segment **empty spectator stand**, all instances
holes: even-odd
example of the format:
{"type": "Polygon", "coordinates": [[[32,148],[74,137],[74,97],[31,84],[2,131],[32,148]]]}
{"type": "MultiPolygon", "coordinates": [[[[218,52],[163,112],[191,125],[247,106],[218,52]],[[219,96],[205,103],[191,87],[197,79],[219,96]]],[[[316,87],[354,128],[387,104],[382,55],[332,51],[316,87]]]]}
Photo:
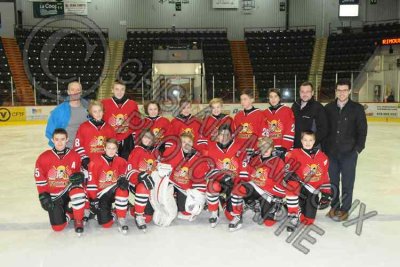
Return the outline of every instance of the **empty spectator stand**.
{"type": "Polygon", "coordinates": [[[4,104],[11,104],[12,101],[11,92],[12,85],[11,72],[9,67],[7,58],[3,46],[1,36],[0,38],[0,106],[4,104]]]}

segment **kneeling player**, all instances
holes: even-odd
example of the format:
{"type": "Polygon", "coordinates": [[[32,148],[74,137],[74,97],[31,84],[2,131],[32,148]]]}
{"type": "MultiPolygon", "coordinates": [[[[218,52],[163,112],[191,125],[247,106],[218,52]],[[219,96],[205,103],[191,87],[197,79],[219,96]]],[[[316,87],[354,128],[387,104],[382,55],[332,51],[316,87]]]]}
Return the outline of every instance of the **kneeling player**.
{"type": "Polygon", "coordinates": [[[82,184],[85,176],[80,172],[81,164],[80,156],[74,151],[66,147],[68,140],[68,135],[65,129],[58,128],[53,132],[52,139],[54,146],[52,150],[48,150],[42,153],[37,160],[34,174],[42,208],[48,212],[51,225],[54,231],[62,231],[67,225],[69,220],[73,219],[76,233],[79,235],[83,233],[83,220],[86,197],[82,184]],[[68,206],[71,202],[71,207],[68,206]]]}
{"type": "Polygon", "coordinates": [[[89,165],[89,180],[87,186],[87,190],[90,202],[90,211],[97,216],[98,223],[105,228],[109,228],[113,225],[114,219],[114,215],[112,209],[112,205],[115,201],[115,212],[118,222],[120,231],[125,234],[128,230],[125,217],[126,217],[128,202],[128,191],[129,183],[125,176],[127,169],[127,162],[122,158],[116,155],[118,150],[118,143],[116,139],[107,139],[105,146],[105,153],[93,158],[89,165]]]}
{"type": "Polygon", "coordinates": [[[276,213],[280,211],[285,195],[285,190],[280,184],[283,177],[283,173],[285,164],[282,159],[272,153],[274,148],[273,141],[267,137],[259,138],[258,145],[259,155],[252,159],[246,168],[249,174],[251,181],[239,184],[234,187],[231,198],[233,218],[229,225],[229,230],[233,231],[241,228],[242,222],[243,203],[244,199],[248,205],[252,206],[256,213],[253,218],[254,222],[263,223],[267,226],[271,226],[275,223],[276,213]]]}
{"type": "Polygon", "coordinates": [[[315,147],[315,134],[311,131],[307,131],[301,133],[301,138],[302,148],[295,149],[287,154],[286,158],[289,174],[285,175],[285,180],[287,180],[286,195],[288,210],[288,214],[290,223],[286,231],[293,232],[300,222],[306,225],[312,224],[314,222],[318,208],[321,209],[328,207],[331,199],[331,189],[328,171],[329,164],[327,156],[319,149],[315,147]],[[321,192],[321,199],[319,199],[319,192],[321,192]]]}

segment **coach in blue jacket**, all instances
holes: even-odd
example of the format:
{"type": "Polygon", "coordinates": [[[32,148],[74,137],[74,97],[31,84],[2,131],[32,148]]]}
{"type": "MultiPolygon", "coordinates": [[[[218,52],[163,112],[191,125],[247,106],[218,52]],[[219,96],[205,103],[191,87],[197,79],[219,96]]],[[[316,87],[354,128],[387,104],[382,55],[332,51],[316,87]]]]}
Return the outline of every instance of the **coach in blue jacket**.
{"type": "Polygon", "coordinates": [[[49,146],[53,147],[53,142],[51,141],[53,132],[57,128],[62,128],[67,130],[69,140],[66,146],[72,148],[76,133],[80,124],[87,120],[88,113],[87,112],[88,103],[85,99],[81,98],[82,94],[82,87],[80,83],[75,81],[68,84],[68,91],[67,89],[68,96],[65,101],[59,105],[52,111],[48,120],[45,134],[49,141],[49,146]]]}
{"type": "Polygon", "coordinates": [[[325,108],[328,119],[329,127],[329,133],[324,143],[325,151],[329,158],[329,174],[331,182],[333,197],[331,204],[331,209],[328,214],[329,217],[334,218],[339,221],[347,220],[352,203],[353,189],[355,180],[357,159],[359,154],[364,149],[367,135],[367,122],[365,112],[362,105],[352,101],[349,97],[351,93],[351,85],[349,81],[344,80],[337,83],[336,88],[336,94],[337,98],[332,102],[326,105],[325,108]],[[341,190],[338,186],[341,180],[341,190]]]}

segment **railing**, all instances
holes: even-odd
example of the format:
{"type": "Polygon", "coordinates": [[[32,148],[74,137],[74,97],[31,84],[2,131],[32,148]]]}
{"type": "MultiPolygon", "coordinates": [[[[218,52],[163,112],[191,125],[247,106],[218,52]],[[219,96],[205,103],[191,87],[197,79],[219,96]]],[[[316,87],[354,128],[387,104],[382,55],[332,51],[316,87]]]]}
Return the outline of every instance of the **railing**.
{"type": "Polygon", "coordinates": [[[283,27],[246,27],[244,28],[244,32],[264,31],[279,31],[296,30],[313,29],[315,32],[316,28],[316,25],[306,25],[302,26],[290,26],[289,28],[283,27]]]}

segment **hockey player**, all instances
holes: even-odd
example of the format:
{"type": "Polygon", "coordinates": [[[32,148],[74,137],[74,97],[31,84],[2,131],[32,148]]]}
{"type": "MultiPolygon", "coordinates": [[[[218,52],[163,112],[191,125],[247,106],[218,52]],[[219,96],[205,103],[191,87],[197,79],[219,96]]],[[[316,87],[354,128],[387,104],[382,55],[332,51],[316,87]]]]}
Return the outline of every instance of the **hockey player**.
{"type": "Polygon", "coordinates": [[[208,171],[209,171],[208,162],[198,151],[193,148],[194,144],[194,139],[192,134],[185,132],[180,135],[180,141],[177,145],[167,148],[164,153],[161,162],[171,165],[172,169],[173,169],[170,178],[170,182],[173,184],[175,193],[178,210],[178,218],[192,221],[201,211],[203,207],[196,205],[195,210],[188,210],[187,199],[188,194],[194,193],[190,190],[195,190],[196,196],[200,196],[200,201],[205,200],[206,182],[205,178],[208,171]]]}
{"type": "Polygon", "coordinates": [[[97,220],[100,225],[105,228],[109,228],[113,225],[114,217],[116,217],[120,231],[125,234],[127,233],[128,229],[126,222],[126,217],[128,202],[128,192],[129,182],[126,178],[127,166],[127,162],[122,158],[118,156],[117,157],[118,145],[117,139],[106,139],[105,150],[103,154],[95,156],[89,164],[89,180],[87,186],[87,191],[90,203],[90,209],[93,214],[97,215],[97,220]],[[115,205],[115,215],[113,214],[112,207],[113,202],[115,205]]]}
{"type": "Polygon", "coordinates": [[[50,223],[54,231],[62,231],[67,225],[72,218],[74,221],[75,232],[80,236],[83,232],[84,228],[83,224],[84,210],[86,196],[82,184],[85,177],[80,172],[81,164],[81,160],[78,154],[74,151],[66,147],[68,140],[68,135],[65,129],[58,128],[54,130],[51,141],[54,145],[53,149],[43,152],[38,158],[36,162],[34,175],[41,205],[44,210],[48,212],[50,223]]]}
{"type": "Polygon", "coordinates": [[[176,146],[178,142],[174,141],[171,142],[170,136],[177,137],[179,138],[183,133],[192,134],[194,143],[193,145],[196,150],[201,152],[207,148],[207,142],[200,134],[201,121],[197,117],[192,116],[191,111],[191,101],[186,99],[182,99],[179,103],[179,113],[176,117],[172,119],[169,129],[167,133],[167,138],[170,140],[166,140],[166,147],[176,146]]]}
{"type": "Polygon", "coordinates": [[[274,142],[275,149],[281,152],[283,159],[287,151],[291,150],[293,146],[295,125],[294,127],[294,116],[291,108],[285,106],[281,104],[281,95],[279,89],[271,88],[268,92],[268,96],[270,107],[263,112],[265,117],[263,135],[271,138],[274,142]]]}
{"type": "Polygon", "coordinates": [[[226,124],[230,126],[233,131],[233,119],[228,115],[222,113],[223,101],[221,98],[213,98],[209,103],[209,107],[211,111],[211,114],[205,117],[201,126],[200,131],[201,136],[207,139],[208,143],[215,142],[218,134],[218,129],[220,126],[226,124]]]}
{"type": "Polygon", "coordinates": [[[157,154],[154,145],[155,137],[153,133],[150,129],[145,129],[141,134],[140,142],[131,153],[128,160],[128,172],[127,176],[129,180],[131,192],[135,194],[135,203],[131,213],[135,218],[136,226],[141,230],[146,231],[147,227],[147,223],[151,221],[153,213],[154,212],[149,201],[150,190],[152,190],[154,186],[154,182],[150,174],[157,168],[157,154]]]}
{"type": "Polygon", "coordinates": [[[139,112],[137,103],[134,101],[129,99],[125,94],[126,87],[125,84],[119,81],[115,81],[112,89],[113,95],[111,98],[103,99],[102,103],[104,106],[104,121],[113,127],[116,134],[116,138],[119,143],[118,155],[127,160],[130,153],[134,147],[134,136],[140,125],[141,117],[139,112]]]}
{"type": "MultiPolygon", "coordinates": [[[[213,228],[219,223],[219,207],[220,201],[223,208],[231,211],[229,207],[227,209],[226,204],[234,184],[237,184],[244,180],[248,179],[248,175],[247,172],[241,172],[243,162],[246,157],[246,152],[242,150],[242,146],[237,141],[233,139],[231,129],[229,125],[221,125],[218,130],[217,141],[216,143],[214,142],[209,145],[208,155],[212,160],[213,164],[213,168],[207,175],[209,178],[207,186],[207,195],[208,211],[210,212],[209,223],[213,228]]],[[[232,218],[227,210],[225,213],[228,218],[232,218]]]]}
{"type": "Polygon", "coordinates": [[[301,223],[308,225],[314,222],[316,215],[317,209],[323,209],[329,206],[331,198],[331,189],[328,171],[329,164],[327,156],[319,149],[315,147],[316,139],[314,132],[310,131],[304,131],[301,135],[302,148],[294,149],[286,155],[286,161],[288,174],[284,176],[287,183],[286,190],[286,195],[288,211],[288,215],[290,223],[287,228],[288,232],[292,232],[301,223]],[[321,193],[321,198],[319,198],[319,193],[321,193]]]}
{"type": "Polygon", "coordinates": [[[89,162],[94,155],[100,155],[104,153],[105,140],[109,138],[114,138],[116,135],[113,128],[109,125],[103,120],[103,106],[101,102],[92,100],[89,105],[89,109],[90,119],[82,124],[78,129],[74,143],[74,147],[75,151],[79,154],[82,160],[82,167],[87,170],[89,162]]]}
{"type": "Polygon", "coordinates": [[[250,148],[254,149],[256,147],[257,139],[262,136],[262,132],[264,120],[264,116],[261,110],[253,106],[254,98],[252,91],[243,91],[240,97],[241,104],[244,109],[240,111],[235,115],[234,120],[235,137],[239,143],[244,145],[246,148],[250,148]]]}
{"type": "Polygon", "coordinates": [[[150,129],[154,135],[155,136],[154,145],[158,145],[165,136],[170,127],[170,122],[167,118],[160,116],[161,110],[159,103],[153,100],[148,102],[144,105],[144,110],[147,116],[143,119],[141,126],[141,129],[150,129]]]}
{"type": "Polygon", "coordinates": [[[272,226],[276,221],[276,213],[280,211],[285,195],[285,189],[281,184],[285,166],[284,161],[273,153],[274,145],[273,140],[267,137],[263,137],[258,140],[258,148],[259,154],[251,160],[246,169],[249,174],[250,181],[238,184],[233,189],[231,198],[232,206],[232,212],[233,218],[229,224],[229,230],[234,231],[242,227],[242,216],[244,201],[252,206],[256,213],[253,218],[254,222],[263,223],[267,226],[272,226]]]}

